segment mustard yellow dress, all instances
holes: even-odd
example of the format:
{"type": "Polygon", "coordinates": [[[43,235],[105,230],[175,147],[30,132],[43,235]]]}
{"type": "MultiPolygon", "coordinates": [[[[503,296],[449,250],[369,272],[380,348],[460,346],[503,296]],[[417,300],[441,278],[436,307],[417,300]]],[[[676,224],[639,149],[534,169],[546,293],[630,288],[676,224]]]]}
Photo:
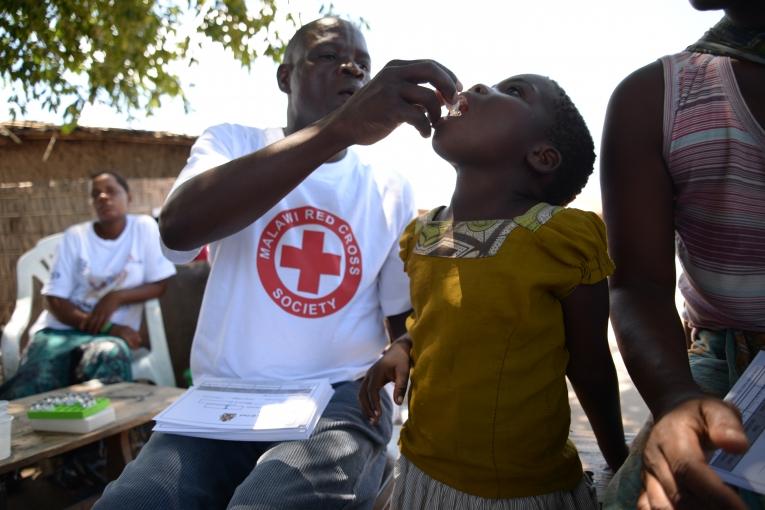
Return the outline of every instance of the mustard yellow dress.
{"type": "Polygon", "coordinates": [[[413,221],[402,236],[400,253],[410,280],[413,311],[406,324],[413,340],[409,417],[402,429],[400,441],[402,455],[428,476],[459,491],[485,498],[517,498],[573,489],[582,479],[583,473],[577,451],[569,439],[570,411],[565,377],[568,358],[561,301],[579,285],[597,283],[613,272],[613,264],[607,255],[605,229],[601,219],[594,213],[540,203],[515,219],[464,222],[434,221],[437,209],[413,221]]]}

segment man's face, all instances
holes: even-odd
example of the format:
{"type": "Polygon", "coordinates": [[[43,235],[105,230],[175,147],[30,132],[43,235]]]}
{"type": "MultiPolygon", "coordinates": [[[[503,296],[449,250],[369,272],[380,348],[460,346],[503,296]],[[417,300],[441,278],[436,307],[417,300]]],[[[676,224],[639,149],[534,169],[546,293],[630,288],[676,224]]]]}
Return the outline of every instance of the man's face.
{"type": "Polygon", "coordinates": [[[317,20],[316,25],[304,34],[302,42],[297,45],[291,56],[287,68],[289,72],[286,83],[279,83],[289,97],[288,115],[290,127],[294,130],[300,129],[320,119],[340,106],[354,93],[369,81],[371,64],[364,38],[356,28],[343,21],[331,19],[317,20]]]}

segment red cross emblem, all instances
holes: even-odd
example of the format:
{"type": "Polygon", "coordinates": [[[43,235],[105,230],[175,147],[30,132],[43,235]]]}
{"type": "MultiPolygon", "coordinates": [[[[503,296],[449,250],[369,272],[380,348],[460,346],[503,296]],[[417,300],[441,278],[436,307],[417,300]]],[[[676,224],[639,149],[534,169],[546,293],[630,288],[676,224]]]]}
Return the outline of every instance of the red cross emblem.
{"type": "Polygon", "coordinates": [[[257,268],[264,289],[275,303],[286,312],[306,318],[317,318],[329,315],[343,308],[356,293],[361,279],[362,271],[361,253],[355,236],[349,224],[332,213],[312,207],[302,207],[278,213],[265,228],[258,242],[257,268]],[[296,228],[300,229],[297,237],[291,233],[289,242],[283,238],[285,233],[296,228]],[[283,272],[286,267],[289,271],[298,270],[296,284],[292,276],[283,272]]]}
{"type": "Polygon", "coordinates": [[[299,291],[317,294],[319,289],[320,278],[322,274],[333,275],[339,275],[341,259],[338,255],[323,252],[324,238],[324,232],[309,230],[303,230],[302,249],[291,246],[283,246],[281,254],[281,266],[300,270],[298,285],[299,291]]]}

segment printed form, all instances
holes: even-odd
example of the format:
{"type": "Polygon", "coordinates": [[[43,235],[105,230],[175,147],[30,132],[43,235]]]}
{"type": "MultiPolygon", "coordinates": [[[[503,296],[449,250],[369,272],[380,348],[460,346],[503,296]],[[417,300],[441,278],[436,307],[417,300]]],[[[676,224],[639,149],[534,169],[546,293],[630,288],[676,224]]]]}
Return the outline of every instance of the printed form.
{"type": "Polygon", "coordinates": [[[248,381],[220,378],[203,378],[197,385],[189,389],[176,401],[155,417],[156,423],[154,430],[162,432],[224,440],[272,441],[277,440],[304,439],[310,436],[319,418],[334,392],[328,380],[284,381],[248,381]]]}

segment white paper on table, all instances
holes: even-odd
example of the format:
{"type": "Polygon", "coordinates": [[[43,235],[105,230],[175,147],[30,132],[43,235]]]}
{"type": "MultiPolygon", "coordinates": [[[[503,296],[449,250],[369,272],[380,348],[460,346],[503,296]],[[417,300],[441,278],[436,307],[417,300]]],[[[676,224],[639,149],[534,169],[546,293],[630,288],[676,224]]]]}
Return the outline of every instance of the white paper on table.
{"type": "Polygon", "coordinates": [[[220,378],[202,378],[197,385],[189,389],[177,400],[154,418],[157,423],[154,430],[171,433],[227,440],[278,440],[303,439],[308,438],[334,392],[328,380],[284,381],[248,381],[220,378]]]}
{"type": "Polygon", "coordinates": [[[744,455],[736,455],[717,450],[710,460],[710,465],[723,480],[729,483],[765,495],[765,351],[760,351],[724,399],[734,404],[742,412],[742,419],[750,447],[744,455]]]}

